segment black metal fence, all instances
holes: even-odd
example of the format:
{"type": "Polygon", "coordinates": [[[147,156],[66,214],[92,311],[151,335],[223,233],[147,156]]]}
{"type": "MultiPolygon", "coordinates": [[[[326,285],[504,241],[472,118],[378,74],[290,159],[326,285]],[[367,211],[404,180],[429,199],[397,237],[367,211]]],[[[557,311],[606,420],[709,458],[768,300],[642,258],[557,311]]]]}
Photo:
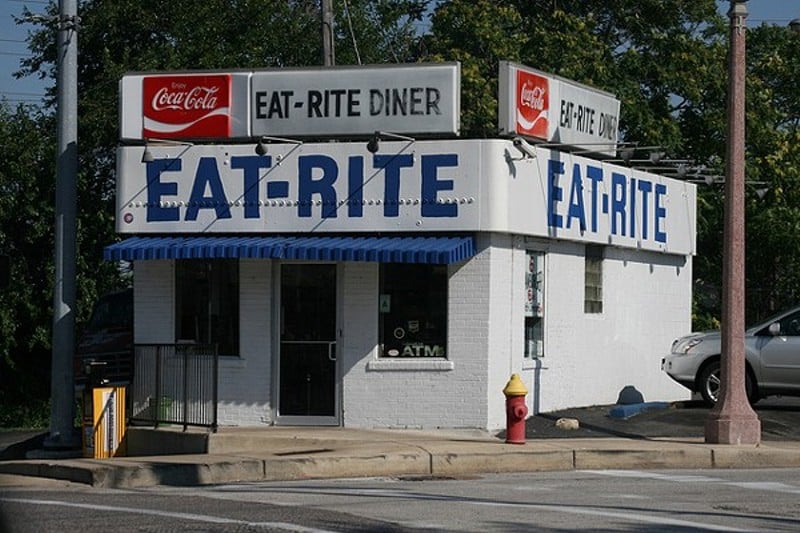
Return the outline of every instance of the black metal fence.
{"type": "Polygon", "coordinates": [[[183,424],[184,430],[189,426],[209,427],[216,432],[218,420],[218,357],[216,345],[194,344],[136,344],[134,348],[134,373],[129,400],[129,421],[133,424],[139,423],[157,426],[161,424],[183,424]]]}

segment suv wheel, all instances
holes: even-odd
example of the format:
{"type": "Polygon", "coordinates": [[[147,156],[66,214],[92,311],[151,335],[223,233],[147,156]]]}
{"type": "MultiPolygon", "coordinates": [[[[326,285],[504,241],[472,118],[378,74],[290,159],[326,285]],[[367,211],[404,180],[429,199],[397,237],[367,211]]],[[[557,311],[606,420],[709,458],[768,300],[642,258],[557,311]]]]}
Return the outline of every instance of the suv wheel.
{"type": "MultiPolygon", "coordinates": [[[[699,376],[699,390],[706,404],[713,407],[719,399],[720,386],[721,384],[720,375],[721,366],[719,360],[712,362],[704,367],[699,376]]],[[[745,388],[748,401],[752,404],[758,401],[755,384],[749,372],[745,371],[745,388]]]]}

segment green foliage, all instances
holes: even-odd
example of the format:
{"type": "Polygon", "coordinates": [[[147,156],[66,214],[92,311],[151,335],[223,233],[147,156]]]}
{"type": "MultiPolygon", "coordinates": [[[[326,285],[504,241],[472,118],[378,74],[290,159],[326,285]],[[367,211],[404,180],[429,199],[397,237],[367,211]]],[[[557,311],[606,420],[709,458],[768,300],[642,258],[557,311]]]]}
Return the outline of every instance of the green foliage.
{"type": "Polygon", "coordinates": [[[44,399],[30,399],[22,403],[0,403],[0,428],[5,429],[43,429],[49,427],[50,409],[49,401],[44,399]]]}
{"type": "MultiPolygon", "coordinates": [[[[620,129],[625,140],[666,147],[667,155],[705,166],[708,173],[724,174],[727,110],[729,20],[719,15],[716,1],[696,0],[521,0],[479,1],[453,0],[439,3],[432,18],[431,34],[426,39],[432,59],[462,61],[462,135],[482,137],[496,135],[497,61],[510,60],[609,91],[622,100],[620,129]]],[[[800,299],[800,246],[796,231],[800,225],[800,143],[796,136],[800,111],[800,93],[796,90],[800,69],[800,40],[784,27],[764,25],[748,30],[747,123],[747,153],[746,178],[748,182],[747,225],[747,322],[751,322],[800,299]],[[762,200],[754,193],[769,190],[762,200]]],[[[695,328],[711,327],[719,321],[721,300],[724,193],[719,184],[710,185],[698,184],[697,223],[697,254],[692,262],[695,278],[695,328]]]]}
{"type": "Polygon", "coordinates": [[[517,10],[506,2],[498,2],[491,0],[454,0],[440,3],[432,16],[432,33],[427,37],[428,61],[461,61],[461,134],[466,137],[491,137],[497,134],[497,70],[499,60],[519,61],[521,50],[527,38],[523,31],[521,16],[517,10]]]}
{"type": "MultiPolygon", "coordinates": [[[[102,248],[117,239],[114,228],[115,152],[118,143],[119,81],[126,72],[178,70],[272,68],[320,65],[322,56],[320,3],[300,0],[207,0],[91,0],[80,3],[78,86],[79,174],[77,180],[77,299],[76,320],[78,333],[98,295],[125,285],[114,264],[102,260],[102,248]]],[[[56,26],[50,22],[40,22],[29,38],[30,57],[23,59],[17,76],[35,76],[52,81],[46,110],[20,107],[14,110],[0,104],[0,144],[4,149],[4,158],[0,160],[0,249],[11,256],[12,287],[0,293],[0,405],[29,404],[28,400],[49,397],[52,327],[55,154],[55,122],[56,26]]],[[[375,63],[414,61],[418,52],[417,24],[421,19],[430,0],[352,0],[346,4],[337,1],[336,48],[340,59],[375,63]]],[[[58,11],[54,2],[44,10],[53,17],[58,11]]]]}
{"type": "Polygon", "coordinates": [[[344,65],[390,63],[412,63],[417,61],[421,53],[418,26],[424,17],[430,0],[349,0],[345,2],[334,2],[335,16],[335,54],[336,64],[344,65]]]}
{"type": "MultiPolygon", "coordinates": [[[[713,0],[365,0],[334,2],[336,63],[341,65],[435,61],[461,61],[461,136],[482,138],[497,136],[497,73],[499,60],[513,61],[609,91],[622,100],[620,129],[625,140],[665,147],[669,156],[691,161],[721,175],[725,169],[728,23],[713,0]]],[[[89,0],[80,3],[81,28],[79,33],[78,324],[85,318],[95,297],[124,283],[113,265],[102,261],[102,247],[114,241],[115,148],[118,141],[118,87],[121,76],[130,71],[273,68],[319,65],[322,61],[320,2],[308,0],[89,0]]],[[[797,302],[800,296],[800,125],[800,39],[783,26],[761,25],[747,31],[747,322],[797,302]]],[[[12,257],[12,284],[0,297],[0,405],[19,395],[46,397],[49,378],[52,273],[55,118],[51,109],[12,108],[0,104],[0,140],[5,156],[0,162],[0,250],[12,257]]],[[[724,192],[719,185],[698,184],[696,256],[692,259],[695,280],[694,323],[696,330],[718,325],[722,271],[724,192]]],[[[54,79],[56,59],[55,26],[42,23],[28,40],[32,55],[22,61],[20,74],[54,79]]],[[[54,15],[58,7],[52,2],[47,11],[54,15]]]]}
{"type": "Polygon", "coordinates": [[[0,161],[0,250],[9,255],[11,275],[10,286],[0,292],[0,405],[24,395],[42,398],[48,395],[50,347],[50,324],[52,320],[53,238],[54,159],[52,130],[54,131],[52,118],[22,106],[12,109],[0,102],[0,143],[4,153],[0,161]]]}
{"type": "MultiPolygon", "coordinates": [[[[614,93],[623,101],[621,123],[623,138],[647,144],[659,144],[678,154],[697,142],[681,128],[682,115],[696,110],[698,105],[724,100],[724,51],[719,30],[722,26],[713,1],[660,0],[607,2],[602,0],[522,1],[453,0],[439,3],[433,15],[431,33],[426,40],[431,60],[458,60],[462,62],[462,135],[469,137],[496,136],[497,63],[501,60],[513,61],[614,93]]],[[[721,147],[716,143],[702,154],[703,161],[721,147]]],[[[718,131],[715,136],[698,135],[696,139],[723,138],[718,131]]]]}
{"type": "Polygon", "coordinates": [[[747,178],[751,183],[747,206],[747,262],[748,316],[755,320],[800,302],[800,241],[797,237],[800,226],[800,132],[797,127],[800,114],[800,97],[797,90],[796,76],[800,73],[800,40],[785,27],[761,25],[748,32],[747,117],[747,149],[748,153],[747,178]],[[753,193],[759,190],[766,193],[762,199],[753,193]]]}

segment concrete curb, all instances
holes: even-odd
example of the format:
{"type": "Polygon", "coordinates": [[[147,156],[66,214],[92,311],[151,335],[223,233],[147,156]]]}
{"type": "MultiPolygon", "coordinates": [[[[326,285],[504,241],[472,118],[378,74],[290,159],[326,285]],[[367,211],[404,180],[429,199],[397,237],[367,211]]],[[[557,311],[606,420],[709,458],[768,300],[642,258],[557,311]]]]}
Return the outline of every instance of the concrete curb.
{"type": "Polygon", "coordinates": [[[351,441],[329,442],[313,451],[297,447],[298,452],[282,451],[277,454],[210,455],[206,454],[104,459],[28,460],[0,462],[0,473],[53,478],[105,488],[131,488],[161,485],[185,486],[256,481],[278,481],[317,478],[380,476],[458,476],[492,473],[610,469],[692,469],[800,467],[800,443],[773,443],[768,446],[707,445],[699,442],[652,441],[634,441],[622,439],[555,439],[518,446],[495,443],[476,443],[452,441],[366,443],[351,441]]]}

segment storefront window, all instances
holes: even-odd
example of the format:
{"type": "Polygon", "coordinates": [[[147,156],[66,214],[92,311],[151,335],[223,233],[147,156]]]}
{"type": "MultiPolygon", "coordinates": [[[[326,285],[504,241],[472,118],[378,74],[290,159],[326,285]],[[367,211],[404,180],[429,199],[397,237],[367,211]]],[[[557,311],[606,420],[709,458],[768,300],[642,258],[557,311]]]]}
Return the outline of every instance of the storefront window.
{"type": "Polygon", "coordinates": [[[237,260],[180,260],[176,262],[175,276],[176,298],[176,339],[180,342],[192,342],[206,344],[217,344],[220,355],[239,355],[239,277],[237,260]]]}
{"type": "Polygon", "coordinates": [[[543,328],[544,306],[543,298],[544,292],[544,253],[528,251],[526,255],[527,262],[526,279],[525,322],[525,344],[524,357],[529,358],[544,357],[543,328]]]}
{"type": "Polygon", "coordinates": [[[424,265],[383,263],[380,270],[380,289],[379,300],[381,357],[396,358],[446,358],[447,312],[447,267],[442,265],[424,265]]]}

